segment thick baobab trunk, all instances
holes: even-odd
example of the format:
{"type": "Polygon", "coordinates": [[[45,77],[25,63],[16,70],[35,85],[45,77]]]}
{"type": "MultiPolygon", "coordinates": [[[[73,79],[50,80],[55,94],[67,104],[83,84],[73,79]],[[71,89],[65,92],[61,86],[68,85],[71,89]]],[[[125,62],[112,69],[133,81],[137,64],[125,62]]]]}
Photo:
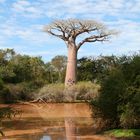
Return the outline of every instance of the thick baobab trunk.
{"type": "Polygon", "coordinates": [[[68,47],[68,57],[67,66],[66,73],[65,82],[65,86],[71,86],[75,84],[77,80],[77,50],[74,44],[69,44],[68,47]]]}

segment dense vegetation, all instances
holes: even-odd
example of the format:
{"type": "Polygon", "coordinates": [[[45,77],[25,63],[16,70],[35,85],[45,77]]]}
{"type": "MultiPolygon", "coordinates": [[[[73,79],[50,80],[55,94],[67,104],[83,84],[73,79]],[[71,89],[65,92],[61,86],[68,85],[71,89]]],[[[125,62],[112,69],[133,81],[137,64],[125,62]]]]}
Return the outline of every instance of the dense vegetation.
{"type": "MultiPolygon", "coordinates": [[[[63,84],[61,87],[61,83],[64,83],[65,74],[67,57],[65,56],[56,56],[49,62],[45,63],[41,57],[33,57],[26,55],[22,55],[18,54],[12,49],[5,50],[0,50],[0,103],[11,103],[16,102],[20,100],[24,101],[27,100],[32,100],[41,96],[46,97],[50,102],[52,97],[56,97],[52,99],[59,101],[57,98],[59,92],[63,92],[65,94],[63,84]]],[[[101,93],[105,90],[110,90],[110,86],[113,85],[113,81],[109,81],[109,79],[118,80],[118,85],[115,90],[113,88],[113,94],[114,96],[120,92],[120,95],[125,89],[129,93],[131,98],[131,92],[135,92],[139,93],[139,73],[140,65],[139,67],[140,59],[139,53],[133,56],[123,56],[119,57],[113,56],[100,56],[96,58],[92,57],[84,57],[78,60],[77,63],[78,67],[77,71],[78,75],[78,80],[80,83],[76,85],[72,92],[77,95],[74,99],[87,100],[91,99],[97,95],[101,83],[102,86],[101,93]],[[123,87],[127,85],[127,88],[123,87]],[[120,74],[121,76],[116,77],[120,74]],[[112,76],[116,76],[115,78],[112,76]],[[107,83],[107,81],[111,83],[107,83]]],[[[128,94],[125,91],[126,97],[128,94]]],[[[65,95],[60,95],[63,97],[65,95]]]]}
{"type": "Polygon", "coordinates": [[[101,121],[102,121],[102,126],[99,127],[102,128],[114,128],[118,127],[129,128],[138,128],[140,125],[140,74],[140,54],[136,54],[130,57],[122,57],[118,59],[119,63],[111,69],[108,71],[107,75],[101,83],[101,88],[99,96],[94,99],[93,99],[91,103],[94,111],[94,117],[101,121]]]}

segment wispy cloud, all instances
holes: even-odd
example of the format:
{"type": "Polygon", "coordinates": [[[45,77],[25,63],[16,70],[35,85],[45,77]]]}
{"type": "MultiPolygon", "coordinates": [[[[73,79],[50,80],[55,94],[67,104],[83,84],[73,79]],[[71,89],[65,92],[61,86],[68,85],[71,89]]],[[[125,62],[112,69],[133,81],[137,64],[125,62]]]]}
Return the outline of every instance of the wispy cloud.
{"type": "Polygon", "coordinates": [[[38,0],[34,1],[20,0],[21,1],[17,1],[12,4],[12,9],[19,14],[20,14],[26,17],[30,17],[39,18],[43,16],[44,17],[57,17],[62,18],[77,16],[90,17],[92,18],[100,15],[102,17],[107,15],[110,16],[114,16],[118,17],[119,16],[123,17],[125,16],[126,17],[139,15],[140,1],[138,0],[119,0],[115,1],[111,0],[81,0],[54,0],[52,3],[52,0],[38,0]]]}
{"type": "Polygon", "coordinates": [[[0,0],[0,3],[3,3],[7,0],[0,0]]]}
{"type": "Polygon", "coordinates": [[[121,53],[131,51],[140,50],[140,38],[139,40],[140,32],[140,0],[52,0],[10,0],[12,1],[4,0],[0,0],[0,14],[1,12],[0,19],[0,46],[10,46],[14,48],[19,48],[19,46],[22,46],[20,49],[21,53],[23,50],[27,53],[26,49],[33,48],[31,53],[34,54],[51,55],[59,53],[61,54],[65,52],[60,53],[63,49],[57,52],[55,46],[59,48],[61,46],[66,50],[65,44],[60,41],[59,39],[48,36],[46,33],[42,32],[42,29],[44,25],[55,19],[77,18],[88,19],[93,19],[102,21],[110,28],[116,29],[116,30],[120,31],[120,35],[115,38],[115,36],[110,43],[100,45],[100,43],[94,44],[98,49],[90,48],[91,44],[89,44],[82,48],[83,51],[80,52],[80,56],[87,54],[90,52],[94,54],[98,54],[103,52],[107,54],[116,53],[121,53]],[[38,46],[38,50],[34,50],[33,47],[37,47],[38,46]],[[44,50],[40,50],[41,45],[44,50]],[[26,43],[27,46],[25,48],[23,47],[26,43]],[[54,53],[48,53],[49,51],[54,53]],[[92,50],[94,51],[89,51],[89,49],[92,50]],[[46,51],[46,46],[48,46],[46,51]]]}

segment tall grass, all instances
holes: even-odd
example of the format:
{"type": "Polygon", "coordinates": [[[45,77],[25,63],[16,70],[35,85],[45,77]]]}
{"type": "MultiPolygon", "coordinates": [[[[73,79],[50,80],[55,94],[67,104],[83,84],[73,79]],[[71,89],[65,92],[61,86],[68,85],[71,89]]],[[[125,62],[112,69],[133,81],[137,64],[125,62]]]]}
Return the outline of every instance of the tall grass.
{"type": "Polygon", "coordinates": [[[46,85],[42,88],[40,89],[39,94],[36,95],[36,98],[40,98],[48,102],[70,102],[78,100],[89,100],[95,98],[98,94],[100,87],[98,84],[96,84],[89,82],[80,82],[75,85],[69,88],[65,88],[64,85],[65,84],[54,84],[46,85]]]}

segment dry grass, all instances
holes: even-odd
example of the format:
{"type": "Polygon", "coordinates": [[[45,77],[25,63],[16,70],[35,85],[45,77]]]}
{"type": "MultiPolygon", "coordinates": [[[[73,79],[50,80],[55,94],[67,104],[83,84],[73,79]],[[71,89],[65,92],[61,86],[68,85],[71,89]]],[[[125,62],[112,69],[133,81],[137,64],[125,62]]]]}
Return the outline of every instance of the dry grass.
{"type": "Polygon", "coordinates": [[[49,102],[70,102],[78,100],[89,100],[94,98],[98,95],[100,87],[99,85],[89,82],[80,82],[76,84],[76,85],[69,88],[65,88],[63,84],[54,84],[46,85],[40,90],[38,95],[36,95],[36,98],[41,98],[46,101],[49,102]]]}

